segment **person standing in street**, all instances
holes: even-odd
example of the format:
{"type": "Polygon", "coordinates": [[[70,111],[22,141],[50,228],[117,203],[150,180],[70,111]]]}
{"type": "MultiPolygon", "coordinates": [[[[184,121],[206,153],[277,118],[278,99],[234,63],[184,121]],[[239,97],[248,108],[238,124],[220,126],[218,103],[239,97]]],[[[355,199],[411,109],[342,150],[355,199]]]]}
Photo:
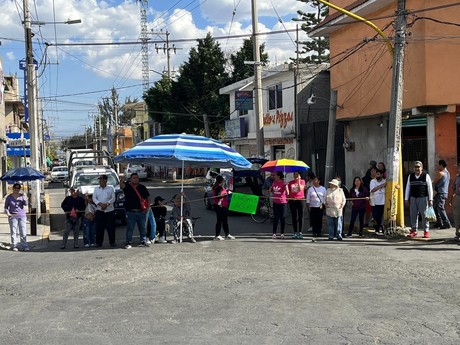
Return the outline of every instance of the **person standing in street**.
{"type": "Polygon", "coordinates": [[[165,199],[160,196],[156,196],[154,200],[154,204],[153,205],[152,210],[155,220],[157,233],[159,234],[158,237],[158,242],[161,243],[167,243],[166,236],[166,219],[167,209],[164,204],[165,199]]]}
{"type": "MultiPolygon", "coordinates": [[[[146,232],[147,210],[142,209],[142,200],[149,199],[150,195],[147,189],[144,185],[140,184],[138,173],[132,173],[130,177],[130,182],[125,184],[124,176],[120,176],[120,188],[124,191],[126,216],[127,220],[125,249],[130,249],[132,246],[132,241],[134,229],[137,223],[141,244],[143,246],[150,246],[150,241],[147,241],[146,232]]],[[[154,242],[155,237],[152,236],[154,242]]]]}
{"type": "Polygon", "coordinates": [[[372,215],[375,222],[374,227],[376,233],[383,233],[383,220],[385,201],[386,180],[383,178],[383,174],[381,170],[377,170],[375,178],[371,180],[370,185],[370,197],[372,201],[372,215]]]}
{"type": "Polygon", "coordinates": [[[216,180],[212,188],[213,194],[214,209],[216,214],[215,236],[214,240],[221,240],[228,239],[233,240],[236,238],[234,236],[230,235],[229,231],[228,218],[228,208],[229,204],[228,199],[228,192],[224,186],[224,178],[220,175],[216,177],[216,180]],[[222,228],[224,229],[225,239],[220,234],[222,228]]]}
{"type": "Polygon", "coordinates": [[[279,222],[280,224],[280,239],[284,239],[285,222],[285,218],[287,201],[287,197],[288,191],[287,186],[284,181],[284,176],[283,172],[277,171],[275,174],[275,179],[270,187],[270,191],[273,195],[273,212],[274,216],[273,223],[273,232],[272,239],[277,239],[277,228],[279,222]]]}
{"type": "Polygon", "coordinates": [[[433,195],[432,182],[430,176],[423,171],[423,165],[421,161],[416,161],[414,167],[414,173],[411,173],[408,178],[405,193],[405,202],[406,206],[410,206],[410,213],[411,229],[408,237],[413,238],[417,236],[418,220],[418,216],[421,215],[421,225],[424,230],[424,238],[429,238],[429,223],[425,217],[425,212],[428,206],[433,206],[433,195]]]}
{"type": "Polygon", "coordinates": [[[340,187],[340,182],[336,179],[334,179],[329,182],[329,187],[326,193],[326,212],[328,228],[328,240],[332,241],[335,238],[340,241],[342,240],[342,219],[343,209],[346,203],[346,199],[345,195],[343,191],[340,187]]]}
{"type": "Polygon", "coordinates": [[[102,247],[104,239],[104,231],[107,230],[110,246],[115,248],[117,245],[115,239],[115,212],[114,208],[115,196],[115,188],[111,185],[107,185],[108,176],[104,174],[99,176],[99,186],[94,189],[93,196],[93,202],[97,205],[96,218],[96,247],[102,247]]]}
{"type": "Polygon", "coordinates": [[[95,221],[95,217],[97,208],[92,199],[92,194],[87,195],[85,213],[83,221],[84,227],[83,225],[84,232],[83,236],[84,240],[84,247],[86,248],[95,246],[96,225],[95,221]]]}
{"type": "Polygon", "coordinates": [[[434,197],[434,208],[437,218],[436,227],[443,229],[447,229],[451,228],[450,221],[445,210],[445,204],[448,197],[448,192],[450,180],[450,174],[447,168],[447,163],[443,160],[439,160],[438,165],[438,170],[434,179],[433,184],[436,194],[434,197]]]}
{"type": "Polygon", "coordinates": [[[78,240],[81,222],[85,212],[86,204],[84,199],[80,194],[79,196],[78,190],[73,187],[69,189],[70,195],[66,196],[62,202],[61,207],[65,213],[66,217],[66,227],[63,236],[63,241],[60,249],[66,249],[67,242],[68,238],[70,232],[73,231],[74,244],[74,248],[79,248],[78,240]]]}
{"type": "Polygon", "coordinates": [[[26,232],[26,210],[25,208],[28,204],[28,200],[25,194],[21,193],[20,194],[21,186],[19,183],[15,183],[12,188],[13,192],[6,197],[4,207],[4,211],[8,217],[9,227],[10,225],[11,245],[11,249],[14,251],[18,251],[18,236],[19,236],[21,247],[23,251],[29,251],[29,247],[27,243],[26,232]]]}
{"type": "Polygon", "coordinates": [[[453,205],[454,216],[455,234],[454,240],[459,241],[460,241],[460,186],[460,164],[457,164],[457,174],[454,181],[453,188],[453,193],[452,198],[449,203],[451,207],[453,205]]]}
{"type": "Polygon", "coordinates": [[[299,170],[294,173],[294,179],[288,183],[288,204],[291,211],[293,226],[294,235],[293,236],[294,239],[303,239],[302,229],[303,223],[303,210],[305,195],[304,191],[305,189],[305,181],[302,179],[299,170]]]}
{"type": "Polygon", "coordinates": [[[364,222],[364,217],[366,210],[366,205],[368,202],[369,197],[369,193],[367,189],[363,186],[363,182],[359,176],[356,176],[353,181],[353,185],[350,190],[349,195],[351,200],[352,210],[347,237],[352,237],[353,230],[356,219],[359,217],[359,236],[362,237],[363,236],[364,222]]]}
{"type": "Polygon", "coordinates": [[[306,200],[307,206],[310,212],[310,226],[312,227],[313,237],[321,237],[323,219],[324,207],[325,209],[326,192],[327,192],[325,187],[321,185],[321,181],[319,177],[314,177],[312,186],[308,189],[307,194],[306,200]]]}

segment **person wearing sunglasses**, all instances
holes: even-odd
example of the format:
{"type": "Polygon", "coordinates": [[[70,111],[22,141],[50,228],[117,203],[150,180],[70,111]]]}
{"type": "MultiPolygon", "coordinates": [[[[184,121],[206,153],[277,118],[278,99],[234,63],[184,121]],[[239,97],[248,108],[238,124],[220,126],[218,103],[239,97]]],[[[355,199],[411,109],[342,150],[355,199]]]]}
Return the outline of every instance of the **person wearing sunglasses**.
{"type": "Polygon", "coordinates": [[[11,248],[14,252],[19,250],[19,242],[23,251],[29,251],[29,247],[27,243],[26,232],[26,208],[25,208],[28,204],[28,200],[25,194],[20,193],[21,189],[21,185],[16,182],[13,186],[13,192],[7,196],[5,200],[4,211],[7,214],[10,228],[11,240],[11,248]],[[18,235],[20,237],[18,242],[18,235]]]}

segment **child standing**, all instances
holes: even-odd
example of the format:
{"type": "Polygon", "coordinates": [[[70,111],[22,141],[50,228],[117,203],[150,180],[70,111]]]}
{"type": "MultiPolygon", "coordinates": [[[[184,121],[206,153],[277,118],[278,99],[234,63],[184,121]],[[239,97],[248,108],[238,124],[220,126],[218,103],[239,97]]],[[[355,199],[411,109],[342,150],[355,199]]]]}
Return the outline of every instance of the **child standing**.
{"type": "Polygon", "coordinates": [[[95,239],[96,229],[95,216],[97,208],[92,199],[92,194],[87,195],[87,196],[84,220],[83,219],[84,225],[84,247],[86,248],[95,246],[95,239]]]}

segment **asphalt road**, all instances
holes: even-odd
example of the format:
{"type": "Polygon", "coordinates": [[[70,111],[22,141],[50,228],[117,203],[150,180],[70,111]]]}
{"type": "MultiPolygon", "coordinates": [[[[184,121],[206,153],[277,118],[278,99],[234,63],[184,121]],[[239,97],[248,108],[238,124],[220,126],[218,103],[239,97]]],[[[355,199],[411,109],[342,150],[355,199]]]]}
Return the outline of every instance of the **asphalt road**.
{"type": "MultiPolygon", "coordinates": [[[[231,217],[231,227],[238,238],[234,241],[217,242],[204,237],[195,244],[155,245],[149,248],[135,247],[129,250],[120,249],[60,250],[59,232],[53,232],[49,246],[29,252],[0,251],[1,272],[0,281],[0,344],[281,344],[460,344],[459,246],[444,242],[397,242],[355,238],[338,242],[302,240],[272,241],[269,236],[247,235],[264,231],[270,233],[270,224],[257,225],[245,217],[231,217]]],[[[210,217],[199,220],[202,233],[212,233],[213,215],[211,211],[204,211],[210,217]]],[[[161,193],[165,198],[171,194],[165,188],[161,193]]],[[[193,207],[199,212],[203,207],[193,207]]]]}

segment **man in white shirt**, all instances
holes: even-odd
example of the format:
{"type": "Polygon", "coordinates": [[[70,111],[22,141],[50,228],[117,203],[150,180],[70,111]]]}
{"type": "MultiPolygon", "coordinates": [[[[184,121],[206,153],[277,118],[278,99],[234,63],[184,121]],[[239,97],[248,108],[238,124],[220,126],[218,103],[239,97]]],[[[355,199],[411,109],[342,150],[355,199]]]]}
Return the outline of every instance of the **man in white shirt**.
{"type": "Polygon", "coordinates": [[[99,186],[94,189],[93,196],[93,201],[97,208],[95,220],[96,222],[96,246],[101,248],[104,240],[104,230],[107,229],[107,233],[109,238],[110,247],[116,247],[117,245],[115,241],[115,213],[114,209],[115,195],[115,188],[111,185],[107,185],[108,175],[99,175],[99,186]]]}
{"type": "Polygon", "coordinates": [[[386,181],[383,177],[383,172],[380,170],[376,170],[376,177],[370,181],[370,197],[372,201],[372,215],[375,222],[374,228],[376,233],[383,232],[383,217],[384,213],[386,181]]]}

